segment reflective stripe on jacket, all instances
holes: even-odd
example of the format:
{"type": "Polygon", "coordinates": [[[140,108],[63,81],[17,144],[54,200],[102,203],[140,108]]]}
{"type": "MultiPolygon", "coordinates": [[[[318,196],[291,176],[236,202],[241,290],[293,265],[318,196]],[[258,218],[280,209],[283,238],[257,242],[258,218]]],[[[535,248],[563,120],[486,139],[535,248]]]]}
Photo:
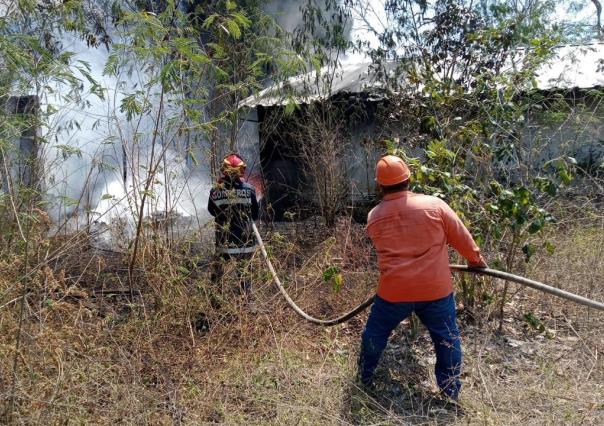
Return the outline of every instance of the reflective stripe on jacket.
{"type": "Polygon", "coordinates": [[[248,247],[235,248],[221,247],[217,247],[217,253],[232,254],[245,254],[252,253],[256,250],[257,246],[252,246],[248,247]]]}
{"type": "Polygon", "coordinates": [[[368,218],[367,231],[377,252],[380,274],[380,278],[377,293],[381,298],[391,302],[435,300],[447,296],[453,291],[451,273],[449,268],[448,249],[447,242],[471,263],[479,263],[481,258],[479,249],[469,232],[454,211],[441,199],[408,191],[402,191],[385,195],[379,205],[370,212],[368,218]]]}
{"type": "Polygon", "coordinates": [[[252,253],[256,247],[256,241],[251,227],[252,221],[257,220],[259,211],[255,190],[251,184],[238,180],[234,182],[226,181],[220,182],[211,189],[208,202],[208,211],[215,218],[216,228],[215,233],[216,249],[217,253],[232,254],[241,254],[252,253]]]}

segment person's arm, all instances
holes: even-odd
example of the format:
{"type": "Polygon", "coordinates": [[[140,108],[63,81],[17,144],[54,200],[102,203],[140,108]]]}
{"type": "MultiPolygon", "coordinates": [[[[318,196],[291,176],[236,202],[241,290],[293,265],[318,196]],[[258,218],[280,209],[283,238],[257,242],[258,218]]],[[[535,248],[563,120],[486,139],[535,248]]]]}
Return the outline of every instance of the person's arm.
{"type": "Polygon", "coordinates": [[[251,198],[251,210],[252,220],[254,221],[258,220],[259,214],[259,205],[257,199],[255,190],[253,186],[252,185],[251,198]]]}
{"type": "Polygon", "coordinates": [[[214,217],[216,217],[218,208],[213,200],[212,196],[214,192],[213,188],[210,192],[208,200],[208,212],[214,217]]]}
{"type": "Polygon", "coordinates": [[[468,261],[469,266],[478,267],[487,267],[487,263],[480,253],[480,250],[470,233],[455,212],[443,201],[441,203],[441,215],[446,236],[448,243],[461,255],[468,261]]]}

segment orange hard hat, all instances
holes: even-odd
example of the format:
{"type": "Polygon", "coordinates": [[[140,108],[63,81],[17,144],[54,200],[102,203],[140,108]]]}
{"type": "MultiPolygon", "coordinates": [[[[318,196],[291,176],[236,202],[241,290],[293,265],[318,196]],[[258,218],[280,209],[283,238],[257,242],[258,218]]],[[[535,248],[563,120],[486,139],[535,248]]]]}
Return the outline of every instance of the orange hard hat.
{"type": "Polygon", "coordinates": [[[246,168],[246,164],[240,156],[234,153],[233,153],[226,156],[223,160],[220,168],[223,175],[227,176],[231,176],[236,175],[240,177],[244,174],[246,168]]]}
{"type": "Polygon", "coordinates": [[[401,158],[393,155],[386,155],[377,162],[376,171],[376,181],[383,186],[392,186],[403,182],[409,179],[411,174],[409,168],[401,158]]]}

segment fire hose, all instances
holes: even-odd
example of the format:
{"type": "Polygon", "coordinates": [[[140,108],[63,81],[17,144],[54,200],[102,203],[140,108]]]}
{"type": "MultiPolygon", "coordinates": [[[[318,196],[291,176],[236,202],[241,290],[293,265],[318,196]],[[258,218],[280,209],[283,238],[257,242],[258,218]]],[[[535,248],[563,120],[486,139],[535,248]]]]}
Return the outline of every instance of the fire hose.
{"type": "MultiPolygon", "coordinates": [[[[506,272],[501,271],[488,268],[479,268],[462,265],[450,265],[451,270],[458,272],[465,272],[489,276],[520,284],[580,304],[593,308],[604,311],[604,303],[592,300],[545,284],[540,282],[506,272]]],[[[271,262],[260,234],[254,222],[252,228],[268,268],[272,276],[274,282],[290,307],[303,318],[312,323],[324,326],[332,326],[346,322],[369,307],[374,301],[374,296],[370,297],[362,303],[352,310],[336,318],[330,319],[319,319],[311,316],[302,310],[289,295],[280,280],[271,262]]]]}

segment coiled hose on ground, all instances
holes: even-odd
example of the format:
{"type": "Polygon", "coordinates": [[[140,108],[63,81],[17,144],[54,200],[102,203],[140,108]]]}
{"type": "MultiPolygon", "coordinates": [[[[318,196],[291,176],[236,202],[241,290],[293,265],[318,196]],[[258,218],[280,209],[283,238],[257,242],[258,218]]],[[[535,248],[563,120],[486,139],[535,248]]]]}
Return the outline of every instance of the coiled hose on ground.
{"type": "MultiPolygon", "coordinates": [[[[513,282],[533,288],[589,307],[604,311],[604,304],[542,283],[509,273],[488,268],[474,268],[464,265],[450,265],[451,270],[459,272],[466,272],[490,276],[513,282]]],[[[270,260],[263,241],[255,223],[252,223],[252,228],[261,250],[263,256],[275,283],[291,308],[302,317],[308,321],[315,324],[325,326],[333,326],[347,321],[363,311],[372,304],[374,300],[374,296],[372,296],[349,312],[336,318],[330,319],[320,319],[312,317],[302,310],[291,298],[285,289],[278,276],[270,260]]]]}

